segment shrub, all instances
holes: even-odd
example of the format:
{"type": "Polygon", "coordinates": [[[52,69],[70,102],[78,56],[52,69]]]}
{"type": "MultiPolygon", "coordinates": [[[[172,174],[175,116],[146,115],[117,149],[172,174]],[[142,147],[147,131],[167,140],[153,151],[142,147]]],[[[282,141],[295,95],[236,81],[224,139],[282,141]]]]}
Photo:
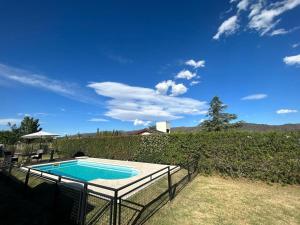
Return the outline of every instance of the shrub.
{"type": "Polygon", "coordinates": [[[161,135],[139,136],[98,137],[92,138],[70,139],[65,138],[58,140],[56,143],[58,149],[64,156],[73,156],[77,151],[81,151],[88,155],[94,157],[138,161],[168,164],[182,164],[191,159],[199,159],[199,172],[205,174],[217,173],[234,177],[244,177],[272,182],[293,183],[300,183],[300,132],[268,132],[266,133],[258,132],[225,131],[227,132],[206,132],[179,134],[161,135]]]}

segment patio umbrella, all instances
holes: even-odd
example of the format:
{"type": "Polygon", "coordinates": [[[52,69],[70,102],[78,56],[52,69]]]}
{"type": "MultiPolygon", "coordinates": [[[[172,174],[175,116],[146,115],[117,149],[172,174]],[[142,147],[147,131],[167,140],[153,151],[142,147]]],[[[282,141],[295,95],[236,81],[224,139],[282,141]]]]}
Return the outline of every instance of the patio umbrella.
{"type": "Polygon", "coordinates": [[[43,131],[39,131],[39,132],[29,134],[21,136],[22,138],[27,139],[31,139],[46,138],[53,138],[61,135],[56,134],[43,131]]]}
{"type": "MultiPolygon", "coordinates": [[[[21,136],[22,138],[27,139],[37,139],[50,138],[54,138],[61,135],[57,134],[56,134],[43,131],[38,131],[40,132],[37,132],[21,136]]],[[[50,160],[54,159],[53,158],[53,153],[55,152],[51,151],[51,158],[50,160]]],[[[40,148],[41,146],[41,140],[40,142],[40,148]]]]}

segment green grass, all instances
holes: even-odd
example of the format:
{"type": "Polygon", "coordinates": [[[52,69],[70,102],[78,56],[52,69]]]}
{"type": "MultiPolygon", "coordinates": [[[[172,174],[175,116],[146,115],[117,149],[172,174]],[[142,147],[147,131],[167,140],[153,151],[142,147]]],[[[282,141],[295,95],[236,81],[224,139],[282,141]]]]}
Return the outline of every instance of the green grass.
{"type": "Polygon", "coordinates": [[[165,206],[146,222],[146,225],[155,225],[159,224],[168,225],[187,225],[210,224],[264,224],[268,225],[285,224],[300,224],[300,186],[292,185],[283,186],[279,184],[274,184],[270,185],[262,182],[256,182],[243,179],[227,179],[216,176],[207,177],[201,176],[197,176],[192,183],[188,184],[176,198],[165,206]]]}
{"type": "MultiPolygon", "coordinates": [[[[300,224],[300,185],[267,184],[263,182],[259,182],[242,179],[234,179],[215,176],[203,177],[205,176],[198,176],[190,183],[177,195],[173,201],[166,204],[144,224],[147,225],[155,225],[159,224],[168,225],[187,225],[210,224],[254,224],[252,225],[261,224],[271,225],[282,224],[300,224]]],[[[25,197],[22,192],[23,186],[17,185],[16,189],[13,182],[9,182],[0,175],[0,210],[1,220],[5,224],[35,224],[46,224],[53,215],[48,214],[52,211],[50,205],[43,206],[41,203],[52,202],[46,197],[51,197],[48,186],[43,185],[40,179],[36,178],[29,179],[29,186],[35,194],[30,197],[25,197]],[[10,217],[12,211],[19,216],[16,217],[10,217]],[[39,199],[42,195],[46,199],[39,199]],[[41,196],[34,199],[33,196],[41,196]]],[[[144,205],[166,188],[166,180],[162,179],[132,196],[129,199],[144,205]]],[[[90,196],[88,200],[92,208],[87,215],[88,220],[92,217],[97,210],[103,206],[103,202],[90,196]]],[[[134,215],[132,211],[123,209],[122,214],[122,218],[125,222],[134,215]]],[[[24,175],[16,170],[11,171],[17,179],[24,180],[24,175]]],[[[186,174],[184,169],[173,178],[178,179],[186,174]]],[[[108,214],[100,218],[107,220],[108,214]]],[[[104,224],[102,219],[98,224],[104,224]]]]}

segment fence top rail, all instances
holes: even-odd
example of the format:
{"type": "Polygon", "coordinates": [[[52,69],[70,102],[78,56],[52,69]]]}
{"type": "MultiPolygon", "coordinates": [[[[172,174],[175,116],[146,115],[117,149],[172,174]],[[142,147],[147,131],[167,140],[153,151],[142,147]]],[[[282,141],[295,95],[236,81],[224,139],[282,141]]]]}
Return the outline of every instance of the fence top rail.
{"type": "Polygon", "coordinates": [[[171,166],[167,166],[163,168],[154,172],[143,177],[129,183],[120,187],[117,189],[118,191],[123,190],[123,189],[132,185],[139,182],[152,176],[162,171],[168,169],[169,171],[170,167],[171,166]]]}
{"type": "MultiPolygon", "coordinates": [[[[85,185],[92,186],[104,189],[111,191],[115,191],[113,192],[119,191],[134,184],[143,180],[160,172],[169,168],[169,166],[167,166],[161,169],[143,177],[139,179],[122,186],[119,188],[115,188],[98,184],[87,182],[82,181],[78,179],[62,176],[57,175],[47,172],[40,171],[35,169],[31,167],[24,166],[23,168],[25,168],[29,171],[31,172],[33,171],[37,173],[31,173],[37,175],[39,174],[39,176],[44,177],[48,179],[48,177],[44,176],[43,175],[43,174],[47,174],[56,176],[60,179],[68,180],[82,184],[83,186],[85,185]]],[[[142,186],[142,183],[141,185],[138,186],[142,186]]],[[[99,193],[101,193],[100,191],[99,193]]]]}
{"type": "MultiPolygon", "coordinates": [[[[167,170],[166,171],[151,179],[151,181],[155,180],[164,175],[169,171],[170,172],[174,171],[175,170],[181,166],[176,166],[172,167],[170,166],[166,166],[152,173],[133,181],[118,188],[115,188],[103,185],[93,183],[79,180],[79,179],[72,178],[58,175],[47,172],[37,170],[32,167],[24,166],[22,167],[25,168],[30,172],[37,172],[32,174],[48,179],[58,182],[61,182],[61,179],[66,180],[67,180],[79,183],[83,185],[84,188],[85,184],[87,186],[95,187],[115,192],[118,192],[124,189],[155,175],[165,170],[167,170]],[[44,175],[44,174],[53,175],[58,177],[57,181],[53,178],[50,178],[44,175]]],[[[142,183],[135,188],[131,190],[121,195],[123,196],[145,185],[145,183],[142,183]]],[[[102,194],[101,191],[92,191],[97,193],[102,194]]],[[[188,165],[192,164],[194,162],[190,162],[188,165]]],[[[148,183],[147,181],[146,184],[148,183]]]]}
{"type": "Polygon", "coordinates": [[[138,186],[133,188],[133,189],[130,190],[120,195],[119,198],[121,198],[137,190],[138,189],[139,189],[148,184],[154,181],[167,174],[169,172],[167,171],[163,173],[158,176],[157,176],[152,179],[145,182],[144,182],[138,186]]]}
{"type": "Polygon", "coordinates": [[[47,174],[56,176],[61,179],[67,180],[79,183],[83,185],[84,187],[84,185],[93,186],[100,188],[105,189],[112,191],[116,191],[118,189],[102,185],[92,183],[79,180],[79,179],[72,178],[64,176],[62,176],[54,174],[48,172],[44,172],[34,169],[31,167],[25,167],[27,166],[23,167],[27,169],[30,171],[36,171],[34,172],[40,173],[41,178],[42,177],[46,177],[42,175],[45,174],[47,174]]]}

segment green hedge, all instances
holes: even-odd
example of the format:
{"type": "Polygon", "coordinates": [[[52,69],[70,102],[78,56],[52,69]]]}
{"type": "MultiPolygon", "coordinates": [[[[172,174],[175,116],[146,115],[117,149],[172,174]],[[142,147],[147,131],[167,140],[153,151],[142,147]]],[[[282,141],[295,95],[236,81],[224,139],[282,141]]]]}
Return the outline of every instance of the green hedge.
{"type": "Polygon", "coordinates": [[[270,132],[266,133],[244,132],[233,132],[203,132],[187,134],[156,135],[146,136],[102,137],[75,139],[68,139],[66,138],[58,140],[56,144],[59,151],[65,156],[72,156],[78,151],[84,151],[88,156],[116,159],[142,161],[156,163],[181,164],[190,159],[199,158],[199,172],[209,174],[217,172],[223,175],[228,175],[232,177],[244,177],[263,180],[271,182],[294,183],[300,184],[300,132],[270,132]]]}

